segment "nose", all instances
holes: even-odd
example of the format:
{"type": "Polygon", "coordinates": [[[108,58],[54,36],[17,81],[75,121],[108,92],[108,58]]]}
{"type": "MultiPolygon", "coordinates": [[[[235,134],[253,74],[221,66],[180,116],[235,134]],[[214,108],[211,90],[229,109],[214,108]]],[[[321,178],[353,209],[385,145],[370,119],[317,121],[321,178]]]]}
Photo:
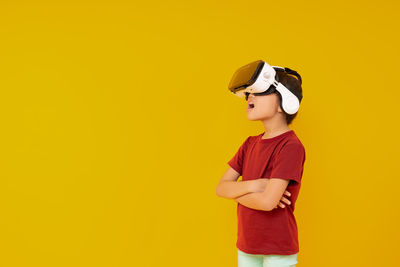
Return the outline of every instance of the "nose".
{"type": "Polygon", "coordinates": [[[250,99],[248,98],[253,98],[254,96],[254,94],[252,93],[247,93],[246,96],[246,100],[250,99]]]}

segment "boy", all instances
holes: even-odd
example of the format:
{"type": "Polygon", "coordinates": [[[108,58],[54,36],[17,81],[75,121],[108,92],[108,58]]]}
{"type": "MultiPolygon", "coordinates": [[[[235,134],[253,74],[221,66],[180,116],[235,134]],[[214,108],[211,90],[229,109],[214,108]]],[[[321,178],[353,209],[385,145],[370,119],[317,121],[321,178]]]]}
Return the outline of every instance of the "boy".
{"type": "MultiPolygon", "coordinates": [[[[282,95],[272,85],[268,90],[262,93],[245,93],[248,102],[247,115],[248,119],[252,121],[260,120],[264,124],[265,131],[258,135],[248,137],[242,144],[232,159],[228,162],[229,166],[219,183],[216,190],[218,196],[235,200],[237,203],[238,228],[236,245],[238,254],[238,267],[249,267],[296,266],[299,249],[297,226],[294,214],[295,203],[299,193],[305,158],[305,149],[293,130],[288,127],[297,114],[287,114],[282,107],[282,95]],[[238,176],[242,176],[242,181],[237,181],[238,176]]],[[[275,78],[295,95],[301,101],[302,97],[301,78],[299,80],[282,69],[277,69],[275,78]]]]}

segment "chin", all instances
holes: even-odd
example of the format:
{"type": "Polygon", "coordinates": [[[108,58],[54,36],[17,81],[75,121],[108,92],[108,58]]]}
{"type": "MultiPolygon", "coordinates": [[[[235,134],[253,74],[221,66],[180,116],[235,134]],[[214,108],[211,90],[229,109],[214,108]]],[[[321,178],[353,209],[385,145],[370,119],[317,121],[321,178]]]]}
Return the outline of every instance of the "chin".
{"type": "Polygon", "coordinates": [[[262,119],[261,117],[257,116],[248,115],[248,117],[247,115],[248,120],[252,121],[256,121],[262,119]]]}
{"type": "Polygon", "coordinates": [[[269,118],[272,117],[264,114],[262,114],[264,115],[256,114],[247,114],[247,118],[251,121],[252,121],[264,120],[269,118]]]}

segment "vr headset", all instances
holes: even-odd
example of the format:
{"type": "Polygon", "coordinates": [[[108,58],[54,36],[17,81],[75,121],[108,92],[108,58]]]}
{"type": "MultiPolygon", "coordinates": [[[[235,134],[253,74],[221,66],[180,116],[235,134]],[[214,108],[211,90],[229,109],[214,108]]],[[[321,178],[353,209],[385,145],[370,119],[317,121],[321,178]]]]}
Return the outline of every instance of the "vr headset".
{"type": "Polygon", "coordinates": [[[295,71],[285,67],[271,66],[263,60],[258,60],[241,67],[235,72],[228,86],[229,90],[242,99],[245,95],[247,101],[249,93],[256,95],[266,95],[271,93],[278,92],[280,96],[281,102],[280,104],[283,111],[288,114],[293,114],[298,111],[300,102],[302,98],[302,93],[294,92],[291,91],[276,79],[277,78],[276,71],[282,71],[296,76],[298,80],[302,83],[301,76],[295,71]]]}

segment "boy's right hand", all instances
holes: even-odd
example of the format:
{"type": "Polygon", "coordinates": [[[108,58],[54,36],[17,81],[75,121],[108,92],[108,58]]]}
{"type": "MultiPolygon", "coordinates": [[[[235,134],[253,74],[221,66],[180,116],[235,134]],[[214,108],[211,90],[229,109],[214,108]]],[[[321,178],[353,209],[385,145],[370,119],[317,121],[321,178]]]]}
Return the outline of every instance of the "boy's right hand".
{"type": "MultiPolygon", "coordinates": [[[[253,180],[252,180],[254,183],[253,192],[263,192],[265,189],[269,180],[268,178],[261,178],[253,180]]],[[[284,196],[290,196],[290,192],[286,190],[280,201],[280,202],[274,209],[278,208],[278,206],[282,208],[284,208],[286,203],[286,205],[291,205],[288,203],[292,203],[284,196]]]]}

